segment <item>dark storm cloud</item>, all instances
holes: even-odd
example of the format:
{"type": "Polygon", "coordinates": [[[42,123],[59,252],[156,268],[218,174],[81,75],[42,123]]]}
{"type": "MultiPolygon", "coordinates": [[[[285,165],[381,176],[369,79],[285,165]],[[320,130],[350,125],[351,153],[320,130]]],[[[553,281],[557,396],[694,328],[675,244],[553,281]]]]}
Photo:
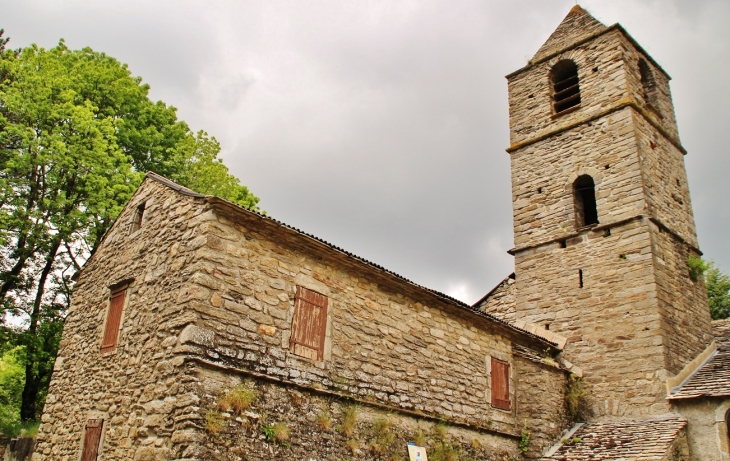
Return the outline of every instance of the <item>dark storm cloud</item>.
{"type": "MultiPolygon", "coordinates": [[[[3,5],[3,25],[17,47],[34,41],[50,47],[63,35],[74,48],[88,45],[119,58],[152,85],[152,96],[175,106],[194,129],[205,129],[222,142],[226,164],[262,199],[262,205],[274,217],[319,236],[427,286],[473,302],[512,271],[511,193],[509,179],[507,96],[504,75],[524,65],[564,17],[574,1],[293,2],[125,2],[122,6],[106,2],[27,2],[3,5]]],[[[730,76],[729,39],[723,20],[730,12],[726,1],[651,1],[593,2],[583,4],[606,25],[618,21],[670,72],[682,140],[690,153],[686,158],[701,248],[730,271],[730,248],[725,242],[725,228],[730,225],[728,174],[730,162],[722,131],[728,124],[726,82],[730,76]]]]}

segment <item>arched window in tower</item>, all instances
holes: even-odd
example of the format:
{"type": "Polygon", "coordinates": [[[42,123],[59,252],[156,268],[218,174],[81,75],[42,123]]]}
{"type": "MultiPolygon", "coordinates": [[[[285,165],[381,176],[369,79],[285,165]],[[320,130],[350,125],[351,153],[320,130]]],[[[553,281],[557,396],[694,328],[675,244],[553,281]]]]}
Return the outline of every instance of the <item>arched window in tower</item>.
{"type": "Polygon", "coordinates": [[[639,61],[639,68],[644,100],[647,106],[661,116],[659,111],[657,86],[653,71],[648,63],[645,59],[641,58],[639,61]]]}
{"type": "Polygon", "coordinates": [[[559,114],[569,109],[580,105],[581,101],[577,65],[571,60],[561,60],[553,66],[550,72],[550,78],[552,86],[552,94],[554,110],[555,114],[559,114]]]}
{"type": "Polygon", "coordinates": [[[598,223],[597,208],[595,194],[595,185],[591,176],[587,175],[582,175],[577,178],[573,185],[575,211],[576,219],[576,226],[579,228],[598,223]]]}

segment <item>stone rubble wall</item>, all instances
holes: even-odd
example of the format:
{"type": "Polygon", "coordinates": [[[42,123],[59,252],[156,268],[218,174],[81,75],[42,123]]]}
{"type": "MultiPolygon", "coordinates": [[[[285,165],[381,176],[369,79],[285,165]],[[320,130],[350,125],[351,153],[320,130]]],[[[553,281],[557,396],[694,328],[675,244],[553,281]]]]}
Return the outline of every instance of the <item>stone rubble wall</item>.
{"type": "Polygon", "coordinates": [[[187,321],[185,315],[168,309],[176,300],[194,253],[189,244],[196,236],[196,220],[202,210],[194,205],[194,200],[148,179],[142,185],[81,273],[66,322],[42,418],[34,460],[75,461],[79,460],[86,421],[91,418],[104,418],[102,450],[104,460],[165,460],[173,457],[177,446],[184,442],[177,434],[189,423],[185,415],[195,411],[198,397],[182,393],[182,386],[188,378],[180,367],[183,363],[182,357],[172,357],[171,351],[178,334],[187,321]],[[133,279],[123,317],[116,352],[102,357],[100,349],[111,286],[126,279],[133,279]],[[147,199],[142,228],[130,237],[129,228],[136,206],[147,199]]]}
{"type": "Polygon", "coordinates": [[[202,440],[195,456],[199,460],[264,459],[327,460],[338,461],[345,459],[408,459],[406,442],[417,440],[425,443],[429,457],[445,445],[458,454],[459,459],[515,460],[520,458],[516,440],[448,423],[405,415],[341,397],[332,397],[312,389],[278,383],[208,366],[196,366],[192,374],[196,379],[187,386],[188,391],[201,397],[201,413],[215,416],[222,424],[214,430],[203,422],[202,440]],[[242,385],[255,392],[257,397],[243,412],[218,410],[222,395],[234,388],[242,385]],[[276,425],[283,426],[289,431],[286,440],[277,441],[266,438],[266,432],[276,425]],[[356,408],[356,422],[350,434],[343,427],[343,413],[350,407],[356,408]],[[386,424],[387,428],[379,431],[378,424],[386,424]]]}

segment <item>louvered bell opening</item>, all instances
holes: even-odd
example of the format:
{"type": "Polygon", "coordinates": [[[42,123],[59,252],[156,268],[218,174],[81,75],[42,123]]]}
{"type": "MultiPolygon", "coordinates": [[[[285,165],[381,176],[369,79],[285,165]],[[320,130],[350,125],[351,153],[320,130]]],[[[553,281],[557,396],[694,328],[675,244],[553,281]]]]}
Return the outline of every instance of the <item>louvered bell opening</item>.
{"type": "Polygon", "coordinates": [[[557,63],[551,70],[551,80],[553,87],[553,101],[555,113],[558,114],[579,105],[581,102],[578,73],[576,64],[570,60],[564,60],[557,63]]]}

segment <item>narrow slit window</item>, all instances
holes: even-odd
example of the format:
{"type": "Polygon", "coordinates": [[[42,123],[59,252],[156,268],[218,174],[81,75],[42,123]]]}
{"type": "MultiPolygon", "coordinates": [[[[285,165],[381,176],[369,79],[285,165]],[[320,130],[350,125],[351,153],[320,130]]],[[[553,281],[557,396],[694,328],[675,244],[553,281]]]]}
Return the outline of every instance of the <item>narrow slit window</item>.
{"type": "Polygon", "coordinates": [[[98,457],[102,432],[103,426],[103,419],[89,419],[86,424],[82,455],[81,456],[81,461],[96,461],[98,457]]]}
{"type": "Polygon", "coordinates": [[[294,354],[314,360],[320,361],[324,360],[324,350],[327,320],[328,298],[320,293],[301,287],[297,287],[290,345],[290,349],[294,354]]]}
{"type": "Polygon", "coordinates": [[[554,110],[555,114],[559,114],[569,109],[580,105],[581,99],[577,66],[572,60],[562,60],[555,64],[550,72],[550,77],[552,88],[552,97],[554,110]]]}
{"type": "Polygon", "coordinates": [[[109,301],[109,305],[101,348],[102,353],[112,352],[116,349],[124,306],[128,287],[124,287],[113,290],[109,301]]]}
{"type": "Polygon", "coordinates": [[[579,228],[598,223],[597,207],[595,195],[595,185],[593,179],[588,175],[582,175],[576,179],[573,186],[574,192],[574,198],[576,225],[579,228]]]}
{"type": "Polygon", "coordinates": [[[141,203],[135,210],[130,228],[130,235],[140,229],[142,224],[145,207],[145,203],[141,203]]]}
{"type": "Polygon", "coordinates": [[[491,403],[494,407],[505,410],[510,410],[510,393],[509,378],[510,366],[508,362],[502,361],[492,357],[491,360],[491,403]]]}
{"type": "Polygon", "coordinates": [[[583,273],[582,269],[579,269],[578,276],[579,274],[579,288],[583,288],[584,286],[584,280],[583,273]]]}

